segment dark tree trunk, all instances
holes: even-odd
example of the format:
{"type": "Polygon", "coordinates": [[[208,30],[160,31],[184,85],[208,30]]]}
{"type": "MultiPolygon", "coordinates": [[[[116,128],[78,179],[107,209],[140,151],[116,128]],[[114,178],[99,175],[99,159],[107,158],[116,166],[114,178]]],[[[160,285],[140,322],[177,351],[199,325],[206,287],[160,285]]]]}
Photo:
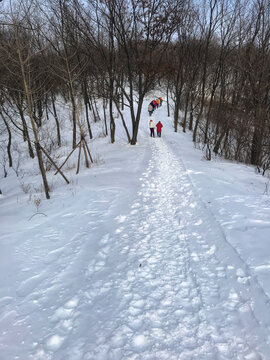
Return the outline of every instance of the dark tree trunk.
{"type": "Polygon", "coordinates": [[[177,98],[175,103],[174,114],[174,130],[176,133],[178,128],[179,114],[179,110],[180,106],[179,99],[177,98]]]}
{"type": "Polygon", "coordinates": [[[166,90],[167,100],[167,111],[168,117],[170,117],[170,113],[169,100],[169,87],[168,85],[166,90]]]}
{"type": "Polygon", "coordinates": [[[251,150],[251,156],[250,161],[252,165],[259,165],[260,163],[261,148],[262,138],[261,132],[259,128],[257,127],[255,127],[253,135],[251,150]]]}
{"type": "Polygon", "coordinates": [[[186,95],[185,110],[183,124],[183,132],[186,132],[187,117],[189,102],[190,95],[190,91],[188,91],[186,95]]]}
{"type": "Polygon", "coordinates": [[[44,166],[42,158],[42,154],[41,150],[40,145],[39,143],[35,143],[36,150],[38,159],[39,165],[41,172],[45,193],[47,199],[50,199],[49,191],[49,187],[46,176],[46,172],[44,166]]]}
{"type": "Polygon", "coordinates": [[[19,106],[18,108],[22,122],[23,126],[23,139],[28,142],[28,149],[30,157],[33,158],[35,157],[34,153],[29,136],[28,129],[24,116],[24,114],[21,108],[19,106]]]}
{"type": "Polygon", "coordinates": [[[57,134],[57,139],[58,145],[60,148],[61,144],[61,135],[59,122],[57,113],[55,103],[55,98],[54,94],[51,94],[52,103],[53,113],[56,124],[57,134]]]}
{"type": "Polygon", "coordinates": [[[105,131],[105,135],[108,136],[108,129],[107,125],[106,110],[106,102],[104,98],[103,101],[103,105],[104,119],[105,131]]]}
{"type": "Polygon", "coordinates": [[[136,120],[132,125],[132,137],[130,143],[132,145],[136,145],[137,141],[138,132],[139,124],[136,120]]]}
{"type": "Polygon", "coordinates": [[[113,102],[111,98],[109,100],[109,105],[110,121],[110,129],[111,143],[114,143],[115,141],[115,123],[113,115],[113,102]]]}
{"type": "Polygon", "coordinates": [[[8,124],[3,115],[4,114],[1,114],[6,127],[8,132],[8,138],[7,151],[9,162],[9,167],[12,167],[13,163],[12,162],[11,147],[11,143],[12,139],[11,132],[8,124]]]}

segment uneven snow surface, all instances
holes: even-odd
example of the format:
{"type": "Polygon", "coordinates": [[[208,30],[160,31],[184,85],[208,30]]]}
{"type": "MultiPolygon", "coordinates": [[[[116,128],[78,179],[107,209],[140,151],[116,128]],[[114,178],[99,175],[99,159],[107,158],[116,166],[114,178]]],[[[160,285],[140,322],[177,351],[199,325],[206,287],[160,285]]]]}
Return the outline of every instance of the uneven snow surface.
{"type": "MultiPolygon", "coordinates": [[[[46,218],[36,216],[28,225],[20,241],[15,243],[13,256],[8,261],[13,272],[2,273],[6,284],[16,276],[11,289],[5,288],[4,296],[0,297],[0,360],[226,360],[270,360],[270,311],[269,300],[256,277],[251,274],[248,266],[227,240],[224,231],[198,193],[183,162],[165,137],[144,140],[147,144],[146,169],[138,177],[132,200],[124,195],[121,202],[127,206],[111,206],[117,189],[115,184],[110,190],[101,187],[97,189],[95,200],[85,197],[80,210],[75,213],[69,208],[52,222],[46,218]],[[39,230],[45,226],[47,231],[40,234],[39,230]],[[47,248],[40,246],[44,240],[47,248]]],[[[10,255],[10,248],[2,250],[10,255]]],[[[12,244],[12,236],[7,240],[12,244]]]]}
{"type": "MultiPolygon", "coordinates": [[[[1,223],[0,296],[0,360],[264,360],[270,360],[270,315],[269,250],[270,208],[268,195],[263,195],[264,180],[244,165],[225,162],[201,162],[201,153],[186,142],[187,135],[174,134],[163,106],[154,116],[164,124],[162,138],[150,138],[148,132],[148,116],[141,128],[138,146],[104,144],[100,139],[105,162],[82,173],[67,187],[56,185],[51,200],[42,202],[41,213],[33,215],[31,205],[22,197],[3,195],[1,199],[0,216],[5,220],[1,223]]],[[[16,187],[11,184],[9,194],[16,187]]]]}

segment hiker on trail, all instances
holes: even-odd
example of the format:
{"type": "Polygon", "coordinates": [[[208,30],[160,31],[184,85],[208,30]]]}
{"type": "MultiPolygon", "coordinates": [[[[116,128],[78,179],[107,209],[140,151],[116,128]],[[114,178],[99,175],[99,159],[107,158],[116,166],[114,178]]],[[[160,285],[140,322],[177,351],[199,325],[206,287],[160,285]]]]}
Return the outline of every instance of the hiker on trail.
{"type": "Polygon", "coordinates": [[[162,105],[163,99],[161,98],[163,97],[159,97],[160,105],[161,107],[162,105]]]}
{"type": "Polygon", "coordinates": [[[150,120],[149,124],[150,132],[150,137],[155,137],[154,128],[155,130],[155,125],[153,120],[150,120]]]}
{"type": "Polygon", "coordinates": [[[154,110],[153,111],[153,107],[150,103],[148,107],[149,116],[151,116],[154,110]]]}
{"type": "Polygon", "coordinates": [[[157,99],[155,100],[157,104],[157,109],[159,106],[159,99],[157,99]]]}
{"type": "Polygon", "coordinates": [[[154,99],[151,103],[154,109],[155,110],[157,106],[157,104],[155,100],[154,99]]]}
{"type": "Polygon", "coordinates": [[[156,124],[157,132],[157,136],[160,137],[161,137],[161,130],[163,126],[161,122],[160,121],[156,124]]]}

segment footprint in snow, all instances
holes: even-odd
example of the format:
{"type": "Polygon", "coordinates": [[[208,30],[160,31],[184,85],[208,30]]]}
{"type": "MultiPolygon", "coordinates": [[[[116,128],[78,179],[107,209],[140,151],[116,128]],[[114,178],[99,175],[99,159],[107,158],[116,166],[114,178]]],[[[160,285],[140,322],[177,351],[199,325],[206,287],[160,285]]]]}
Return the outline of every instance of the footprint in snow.
{"type": "Polygon", "coordinates": [[[62,345],[65,339],[65,337],[60,336],[56,334],[48,338],[46,343],[48,350],[55,351],[59,349],[62,345]]]}
{"type": "Polygon", "coordinates": [[[109,233],[108,233],[102,237],[100,241],[101,244],[107,244],[109,240],[109,233]]]}
{"type": "MultiPolygon", "coordinates": [[[[59,307],[51,318],[50,321],[57,323],[56,328],[62,335],[56,333],[48,337],[46,341],[46,348],[51,352],[55,352],[60,349],[64,342],[67,337],[62,334],[67,334],[69,332],[73,329],[73,322],[75,318],[76,318],[78,314],[75,310],[79,302],[79,298],[75,296],[68,301],[61,307],[59,307]]],[[[39,349],[36,355],[36,359],[47,359],[47,355],[43,349],[39,349]],[[45,355],[41,357],[38,357],[38,353],[39,354],[45,355]]]]}
{"type": "Polygon", "coordinates": [[[50,320],[53,322],[59,322],[60,326],[61,324],[63,328],[65,330],[71,330],[74,318],[79,314],[75,311],[75,310],[78,305],[79,301],[79,297],[75,296],[68,301],[62,306],[57,309],[53,315],[50,320]]]}
{"type": "Polygon", "coordinates": [[[249,276],[246,276],[245,272],[241,269],[239,269],[241,268],[237,269],[236,273],[237,277],[237,281],[242,284],[247,284],[249,281],[249,276]]]}
{"type": "Polygon", "coordinates": [[[115,218],[118,222],[119,223],[124,223],[125,222],[127,217],[124,215],[120,215],[115,218]]]}
{"type": "Polygon", "coordinates": [[[143,335],[137,335],[133,337],[132,342],[133,349],[138,352],[146,350],[149,346],[149,341],[147,337],[143,335]]]}
{"type": "Polygon", "coordinates": [[[108,244],[107,246],[103,246],[100,251],[99,251],[97,256],[102,259],[105,259],[107,257],[110,250],[110,246],[108,244]]]}
{"type": "Polygon", "coordinates": [[[136,203],[135,203],[130,207],[134,209],[135,208],[137,208],[141,206],[142,205],[138,202],[136,203]]]}

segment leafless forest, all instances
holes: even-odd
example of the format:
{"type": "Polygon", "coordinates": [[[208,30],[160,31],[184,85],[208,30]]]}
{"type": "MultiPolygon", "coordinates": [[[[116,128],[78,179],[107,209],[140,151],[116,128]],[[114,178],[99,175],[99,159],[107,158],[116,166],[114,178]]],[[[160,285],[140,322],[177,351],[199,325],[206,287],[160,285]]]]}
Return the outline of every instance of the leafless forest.
{"type": "Polygon", "coordinates": [[[194,143],[203,149],[208,160],[216,155],[253,165],[264,174],[270,167],[270,4],[269,0],[207,0],[203,1],[173,0],[54,0],[13,1],[5,0],[0,3],[0,111],[1,151],[6,155],[9,167],[13,166],[12,142],[14,134],[20,134],[22,140],[28,144],[29,157],[36,159],[42,176],[46,197],[50,198],[44,162],[49,161],[64,178],[68,182],[61,170],[54,162],[52,149],[62,145],[62,132],[55,103],[59,96],[72,105],[72,117],[66,121],[72,121],[72,150],[79,148],[88,165],[93,161],[88,143],[93,137],[91,127],[93,121],[104,121],[105,136],[109,136],[111,143],[115,142],[115,111],[120,117],[127,136],[127,141],[132,145],[136,144],[143,103],[146,95],[156,88],[162,88],[167,99],[168,115],[174,117],[174,131],[192,130],[194,143]],[[45,138],[40,136],[43,125],[51,114],[55,121],[55,133],[45,138]],[[127,124],[122,112],[128,107],[132,125],[127,124]],[[86,116],[82,119],[80,115],[82,107],[86,116]],[[102,101],[103,109],[97,106],[97,101],[102,101]]]}

